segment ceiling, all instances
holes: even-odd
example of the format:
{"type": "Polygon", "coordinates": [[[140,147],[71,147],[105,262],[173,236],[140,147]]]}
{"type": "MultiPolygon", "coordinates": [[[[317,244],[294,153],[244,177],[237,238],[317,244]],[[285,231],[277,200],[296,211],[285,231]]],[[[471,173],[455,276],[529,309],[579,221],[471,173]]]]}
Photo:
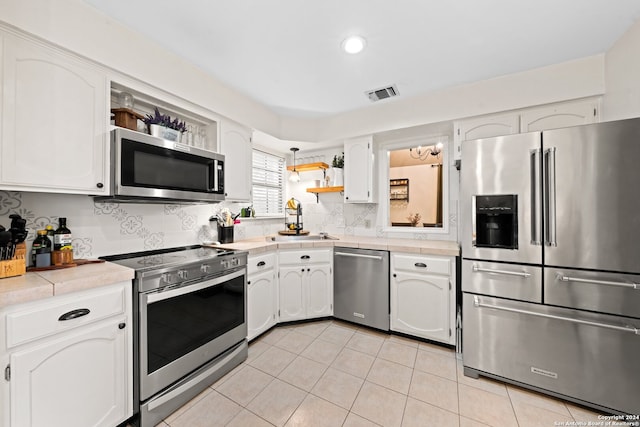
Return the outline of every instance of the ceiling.
{"type": "Polygon", "coordinates": [[[453,86],[522,71],[605,52],[640,16],[640,0],[395,0],[208,0],[84,0],[108,15],[197,65],[218,79],[281,115],[297,117],[324,117],[373,105],[364,92],[395,84],[400,96],[377,102],[395,102],[453,86]],[[358,33],[366,39],[367,45],[363,52],[353,55],[343,52],[340,47],[344,37],[358,33]]]}

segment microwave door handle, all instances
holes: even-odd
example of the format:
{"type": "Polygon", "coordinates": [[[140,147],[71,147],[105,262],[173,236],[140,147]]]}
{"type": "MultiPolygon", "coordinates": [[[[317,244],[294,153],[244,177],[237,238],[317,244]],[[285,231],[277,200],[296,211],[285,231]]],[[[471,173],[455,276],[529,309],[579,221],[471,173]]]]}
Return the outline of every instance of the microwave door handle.
{"type": "Polygon", "coordinates": [[[541,187],[541,149],[536,149],[530,151],[530,157],[531,165],[530,169],[531,173],[531,206],[531,245],[542,245],[541,219],[540,217],[542,204],[541,187]]]}
{"type": "Polygon", "coordinates": [[[545,161],[545,215],[546,232],[545,235],[545,245],[550,246],[557,246],[556,223],[556,190],[555,167],[555,147],[552,147],[544,151],[545,161]]]}
{"type": "Polygon", "coordinates": [[[214,160],[214,169],[213,173],[214,177],[213,190],[217,192],[219,188],[218,176],[219,176],[218,170],[218,166],[219,164],[218,160],[214,160]]]}

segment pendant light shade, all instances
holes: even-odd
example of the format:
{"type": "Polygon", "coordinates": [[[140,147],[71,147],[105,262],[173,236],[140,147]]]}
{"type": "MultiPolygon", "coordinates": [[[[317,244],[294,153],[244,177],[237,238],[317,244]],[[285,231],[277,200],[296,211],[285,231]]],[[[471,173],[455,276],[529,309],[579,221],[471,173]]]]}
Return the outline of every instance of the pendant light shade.
{"type": "Polygon", "coordinates": [[[289,180],[293,182],[299,182],[300,180],[299,172],[296,169],[296,163],[295,159],[296,153],[299,149],[294,147],[289,149],[293,152],[293,170],[289,176],[289,180]]]}

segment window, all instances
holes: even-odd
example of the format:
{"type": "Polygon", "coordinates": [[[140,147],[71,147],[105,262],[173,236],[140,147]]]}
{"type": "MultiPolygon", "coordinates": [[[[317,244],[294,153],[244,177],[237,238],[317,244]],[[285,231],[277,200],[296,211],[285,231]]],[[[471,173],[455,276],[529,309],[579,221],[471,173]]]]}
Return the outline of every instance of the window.
{"type": "Polygon", "coordinates": [[[252,159],[252,187],[253,205],[256,215],[264,216],[267,215],[284,215],[284,197],[283,180],[285,159],[259,150],[254,149],[252,159]]]}

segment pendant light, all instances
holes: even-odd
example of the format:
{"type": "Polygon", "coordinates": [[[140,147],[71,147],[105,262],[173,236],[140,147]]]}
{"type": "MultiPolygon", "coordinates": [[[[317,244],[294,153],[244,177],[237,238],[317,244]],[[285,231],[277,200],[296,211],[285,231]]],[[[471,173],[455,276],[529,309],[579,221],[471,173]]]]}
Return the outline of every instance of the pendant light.
{"type": "Polygon", "coordinates": [[[293,170],[290,175],[289,180],[293,182],[299,182],[300,180],[299,172],[296,169],[296,163],[295,159],[296,153],[300,149],[298,148],[293,147],[289,149],[293,152],[293,170]]]}

